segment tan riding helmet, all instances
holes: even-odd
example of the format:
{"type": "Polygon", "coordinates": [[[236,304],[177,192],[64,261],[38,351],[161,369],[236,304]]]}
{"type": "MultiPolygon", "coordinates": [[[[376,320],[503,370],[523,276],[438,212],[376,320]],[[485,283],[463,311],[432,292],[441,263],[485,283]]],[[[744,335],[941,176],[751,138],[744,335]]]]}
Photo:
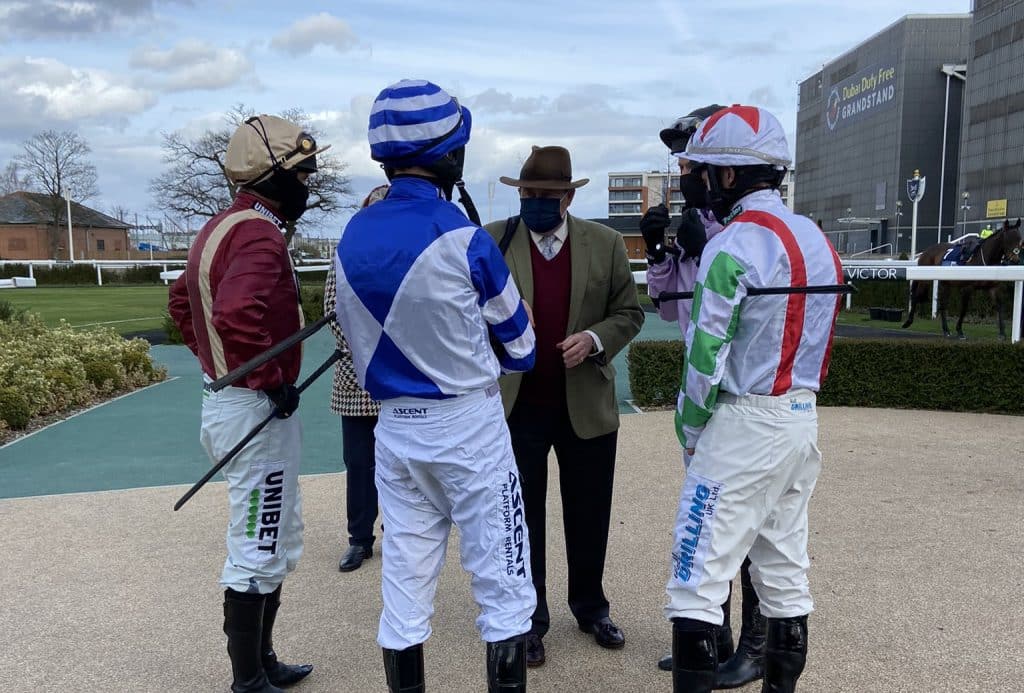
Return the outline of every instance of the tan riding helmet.
{"type": "Polygon", "coordinates": [[[327,150],[330,145],[318,148],[314,137],[295,124],[276,116],[262,114],[247,119],[236,129],[229,142],[225,158],[225,168],[227,176],[235,185],[247,185],[257,183],[276,168],[283,170],[297,169],[309,171],[316,171],[315,155],[327,150]]]}

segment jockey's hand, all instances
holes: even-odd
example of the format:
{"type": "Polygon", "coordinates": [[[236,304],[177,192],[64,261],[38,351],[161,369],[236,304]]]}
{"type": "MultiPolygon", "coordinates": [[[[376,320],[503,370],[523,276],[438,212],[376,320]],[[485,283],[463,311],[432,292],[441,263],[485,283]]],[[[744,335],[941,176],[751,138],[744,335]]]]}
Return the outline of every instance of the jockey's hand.
{"type": "Polygon", "coordinates": [[[638,224],[646,246],[646,253],[651,264],[658,264],[666,258],[665,239],[665,231],[670,223],[668,208],[663,203],[650,208],[644,215],[638,224]]]}
{"type": "Polygon", "coordinates": [[[289,384],[284,384],[276,388],[264,390],[264,392],[274,405],[276,418],[284,419],[290,417],[298,407],[300,399],[300,394],[296,386],[289,384]]]}
{"type": "Polygon", "coordinates": [[[697,208],[688,208],[683,214],[676,237],[676,244],[682,248],[686,258],[695,258],[699,261],[704,248],[707,242],[707,232],[697,208]]]}

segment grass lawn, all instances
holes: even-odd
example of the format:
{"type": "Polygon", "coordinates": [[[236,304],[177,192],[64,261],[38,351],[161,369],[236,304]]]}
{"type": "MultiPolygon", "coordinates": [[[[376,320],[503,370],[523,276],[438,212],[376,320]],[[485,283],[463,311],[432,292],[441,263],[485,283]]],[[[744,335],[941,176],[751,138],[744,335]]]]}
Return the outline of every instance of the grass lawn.
{"type": "Polygon", "coordinates": [[[67,320],[70,325],[86,328],[103,323],[122,334],[162,328],[168,297],[168,287],[162,285],[148,286],[102,286],[47,287],[23,289],[7,289],[0,291],[0,301],[7,301],[17,308],[22,308],[39,315],[47,325],[56,325],[62,319],[67,320]]]}
{"type": "MultiPolygon", "coordinates": [[[[902,323],[874,320],[869,320],[867,313],[849,313],[844,311],[839,314],[838,323],[848,325],[899,330],[902,323]]],[[[994,340],[998,339],[998,330],[994,316],[989,323],[978,324],[965,322],[963,326],[964,332],[968,339],[994,340]]],[[[941,335],[941,323],[938,318],[934,319],[917,317],[912,326],[906,329],[913,331],[937,335],[941,335]]],[[[951,333],[955,334],[956,317],[947,317],[947,323],[951,333]]],[[[1005,330],[1008,338],[1012,331],[1009,316],[1005,320],[1005,330]]]]}

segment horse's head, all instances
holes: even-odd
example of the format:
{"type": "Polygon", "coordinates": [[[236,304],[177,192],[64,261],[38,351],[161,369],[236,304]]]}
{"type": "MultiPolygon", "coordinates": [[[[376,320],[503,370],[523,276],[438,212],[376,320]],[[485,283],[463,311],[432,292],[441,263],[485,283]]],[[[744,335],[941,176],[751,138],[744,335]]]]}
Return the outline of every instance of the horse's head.
{"type": "Polygon", "coordinates": [[[1019,217],[1015,223],[1011,225],[1008,219],[1004,220],[1003,225],[999,232],[1001,239],[1001,246],[1002,250],[1001,263],[1011,265],[1020,264],[1021,260],[1022,246],[1023,244],[1021,230],[1021,220],[1019,217]]]}

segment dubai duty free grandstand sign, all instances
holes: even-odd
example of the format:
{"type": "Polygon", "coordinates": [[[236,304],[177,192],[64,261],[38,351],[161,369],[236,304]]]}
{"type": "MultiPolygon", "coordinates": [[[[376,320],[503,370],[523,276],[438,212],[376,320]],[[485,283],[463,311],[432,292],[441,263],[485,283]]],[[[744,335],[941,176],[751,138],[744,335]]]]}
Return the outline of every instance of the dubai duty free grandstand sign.
{"type": "Polygon", "coordinates": [[[867,68],[831,87],[826,104],[825,121],[829,131],[834,131],[861,118],[877,112],[895,103],[896,69],[892,64],[883,64],[882,66],[867,68]]]}

